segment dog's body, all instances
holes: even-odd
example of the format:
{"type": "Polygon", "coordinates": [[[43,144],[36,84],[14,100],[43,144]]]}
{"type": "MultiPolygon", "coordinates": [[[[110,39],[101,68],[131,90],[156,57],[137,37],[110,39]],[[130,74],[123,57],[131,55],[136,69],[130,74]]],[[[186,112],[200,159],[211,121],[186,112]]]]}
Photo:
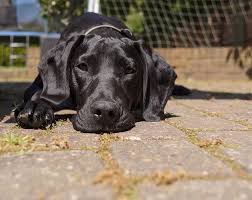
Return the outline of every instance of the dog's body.
{"type": "Polygon", "coordinates": [[[127,130],[133,127],[136,120],[158,121],[164,117],[164,108],[168,99],[172,92],[174,85],[176,75],[172,68],[158,54],[154,53],[148,48],[143,46],[141,42],[135,40],[135,38],[123,23],[116,19],[107,17],[92,13],[86,13],[74,21],[65,29],[55,47],[49,51],[47,55],[43,58],[39,66],[39,74],[32,85],[26,91],[24,97],[24,103],[16,109],[15,113],[16,119],[18,124],[25,128],[43,128],[50,124],[54,121],[54,112],[63,109],[72,109],[77,110],[77,114],[73,120],[73,125],[75,129],[85,132],[115,132],[127,130]]]}

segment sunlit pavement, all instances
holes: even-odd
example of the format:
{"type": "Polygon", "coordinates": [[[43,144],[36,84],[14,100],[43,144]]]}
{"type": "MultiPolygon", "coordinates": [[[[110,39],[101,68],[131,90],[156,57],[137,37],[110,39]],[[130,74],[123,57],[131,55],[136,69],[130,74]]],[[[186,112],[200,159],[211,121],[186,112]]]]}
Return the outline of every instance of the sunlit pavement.
{"type": "MultiPolygon", "coordinates": [[[[60,120],[53,128],[46,130],[25,130],[18,127],[8,115],[0,122],[0,189],[1,199],[123,199],[177,199],[218,199],[252,199],[252,82],[246,81],[204,81],[182,80],[180,83],[192,89],[192,94],[185,97],[172,97],[165,109],[167,119],[163,121],[154,123],[142,122],[137,123],[135,128],[129,131],[120,133],[99,135],[78,132],[73,129],[70,120],[60,120]]],[[[10,105],[11,98],[1,92],[1,98],[5,97],[10,105]]],[[[0,86],[1,91],[7,90],[0,86]]],[[[60,115],[68,113],[62,111],[60,115]]]]}

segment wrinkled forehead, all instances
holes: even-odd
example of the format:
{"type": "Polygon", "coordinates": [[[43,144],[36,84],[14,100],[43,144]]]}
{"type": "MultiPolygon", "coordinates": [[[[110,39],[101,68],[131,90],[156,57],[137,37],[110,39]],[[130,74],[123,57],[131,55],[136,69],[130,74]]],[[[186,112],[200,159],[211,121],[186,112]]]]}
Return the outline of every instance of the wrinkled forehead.
{"type": "Polygon", "coordinates": [[[92,56],[112,58],[117,57],[125,57],[135,59],[140,59],[137,57],[138,53],[136,47],[135,49],[134,41],[131,40],[126,38],[120,38],[122,39],[114,38],[103,38],[99,36],[95,35],[95,36],[91,35],[86,37],[80,45],[77,51],[77,55],[78,53],[80,57],[82,55],[88,56],[92,56]]]}

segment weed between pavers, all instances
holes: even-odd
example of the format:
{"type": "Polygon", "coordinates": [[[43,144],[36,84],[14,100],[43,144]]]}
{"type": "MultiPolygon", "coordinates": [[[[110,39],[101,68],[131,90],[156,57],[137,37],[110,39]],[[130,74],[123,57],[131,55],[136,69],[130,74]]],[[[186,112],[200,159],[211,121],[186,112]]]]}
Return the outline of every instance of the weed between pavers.
{"type": "Polygon", "coordinates": [[[223,141],[222,140],[217,138],[218,139],[212,139],[200,140],[199,144],[197,145],[201,148],[208,148],[217,146],[222,145],[223,145],[223,141]]]}
{"type": "Polygon", "coordinates": [[[179,181],[184,181],[201,180],[214,181],[219,180],[223,180],[232,179],[232,177],[228,177],[227,175],[222,176],[220,175],[210,175],[194,174],[190,174],[185,171],[181,170],[173,172],[174,171],[167,170],[163,170],[165,171],[161,171],[155,172],[147,176],[146,176],[144,180],[147,182],[153,183],[158,186],[168,186],[173,184],[179,181]]]}
{"type": "Polygon", "coordinates": [[[32,141],[36,141],[34,140],[36,139],[30,136],[22,136],[11,133],[7,134],[5,134],[3,138],[2,137],[1,141],[9,145],[12,145],[16,146],[20,145],[24,145],[32,141]]]}
{"type": "Polygon", "coordinates": [[[179,180],[183,180],[186,176],[187,175],[185,171],[179,171],[175,173],[170,171],[159,171],[154,173],[148,177],[146,178],[150,181],[153,182],[157,185],[169,185],[173,183],[178,181],[179,180]]]}
{"type": "Polygon", "coordinates": [[[4,133],[0,138],[0,153],[11,152],[21,152],[26,151],[31,148],[33,143],[35,142],[35,138],[31,136],[23,136],[10,132],[6,132],[8,133],[4,133]]]}
{"type": "Polygon", "coordinates": [[[180,105],[195,111],[200,112],[203,116],[216,117],[221,117],[221,114],[216,112],[209,112],[202,110],[196,108],[192,106],[179,102],[176,101],[176,104],[180,105]]]}
{"type": "Polygon", "coordinates": [[[94,178],[93,183],[96,184],[104,184],[113,187],[116,191],[117,199],[122,200],[135,200],[139,199],[139,196],[137,186],[144,183],[153,183],[158,186],[163,185],[167,186],[172,184],[178,181],[185,180],[213,180],[224,179],[227,177],[203,175],[188,175],[185,171],[181,171],[173,172],[168,170],[155,172],[150,174],[137,176],[137,175],[130,174],[121,169],[118,163],[114,160],[110,151],[110,147],[111,143],[115,141],[122,140],[123,142],[123,138],[113,135],[107,135],[107,134],[100,137],[100,147],[97,152],[105,164],[105,169],[103,170],[94,178]]]}
{"type": "Polygon", "coordinates": [[[101,157],[105,164],[105,169],[96,176],[94,180],[94,184],[104,184],[112,186],[116,189],[117,199],[122,200],[129,200],[127,199],[134,200],[139,199],[138,194],[137,186],[141,183],[148,182],[153,182],[157,185],[168,185],[173,183],[181,179],[184,175],[183,173],[174,173],[166,171],[164,172],[159,172],[148,175],[137,176],[135,175],[129,174],[122,170],[117,162],[113,158],[110,152],[110,146],[112,142],[120,140],[124,141],[123,137],[116,136],[112,134],[105,134],[100,137],[100,147],[97,152],[101,157]]]}
{"type": "Polygon", "coordinates": [[[103,170],[94,178],[93,183],[96,184],[103,184],[111,186],[116,190],[116,193],[117,199],[122,200],[126,200],[130,199],[135,200],[139,199],[136,187],[138,180],[138,178],[127,176],[124,172],[120,167],[118,163],[114,160],[110,151],[110,146],[112,142],[117,141],[121,139],[120,137],[113,134],[102,134],[99,139],[100,145],[99,149],[97,151],[98,154],[104,162],[105,166],[105,169],[103,170]]]}
{"type": "Polygon", "coordinates": [[[201,148],[208,152],[211,155],[222,161],[223,163],[232,168],[233,172],[234,170],[240,178],[250,179],[250,175],[249,175],[245,172],[244,167],[237,163],[232,159],[228,157],[222,153],[220,147],[226,147],[230,145],[225,145],[221,139],[205,140],[200,139],[197,135],[202,130],[198,130],[183,128],[180,124],[172,122],[167,122],[171,125],[184,132],[187,137],[187,140],[195,145],[196,145],[201,148]]]}
{"type": "MultiPolygon", "coordinates": [[[[116,160],[114,160],[110,151],[110,146],[112,142],[120,140],[124,142],[123,137],[116,136],[112,134],[105,134],[100,137],[99,142],[100,140],[100,146],[97,152],[99,154],[105,165],[105,169],[103,170],[94,178],[93,183],[96,184],[104,184],[113,187],[116,191],[117,199],[122,200],[134,200],[139,199],[138,194],[137,186],[142,183],[153,183],[157,185],[157,186],[162,185],[170,185],[178,181],[183,180],[190,180],[213,179],[213,178],[209,176],[195,175],[196,176],[188,175],[186,172],[182,171],[173,172],[168,170],[155,172],[147,175],[139,175],[139,176],[127,173],[122,169],[120,167],[116,160]]],[[[218,178],[214,177],[214,180],[218,178]]]]}
{"type": "Polygon", "coordinates": [[[54,137],[53,136],[51,145],[54,147],[61,149],[70,149],[70,147],[68,142],[65,138],[61,137],[54,137]]]}
{"type": "Polygon", "coordinates": [[[203,116],[213,117],[217,117],[223,119],[233,122],[238,123],[238,124],[246,127],[250,130],[252,130],[252,126],[247,122],[249,120],[234,120],[228,119],[224,117],[223,117],[221,113],[211,112],[204,111],[196,108],[192,106],[187,105],[180,102],[176,102],[176,104],[178,104],[188,108],[192,110],[194,110],[198,112],[202,113],[203,116]]]}
{"type": "Polygon", "coordinates": [[[29,135],[18,134],[16,129],[11,129],[13,130],[8,132],[0,134],[0,154],[8,153],[9,152],[22,153],[26,152],[43,151],[56,151],[75,150],[92,151],[96,152],[98,149],[98,147],[90,146],[84,146],[76,148],[72,148],[70,143],[69,143],[68,139],[63,136],[57,136],[59,135],[51,136],[44,135],[45,131],[37,132],[35,136],[29,135]],[[41,139],[43,140],[43,137],[49,137],[48,140],[50,141],[39,143],[38,140],[41,139]],[[38,138],[34,137],[38,135],[38,138]]]}
{"type": "Polygon", "coordinates": [[[243,126],[245,126],[251,131],[252,131],[252,127],[248,122],[248,120],[235,120],[233,121],[243,126]]]}

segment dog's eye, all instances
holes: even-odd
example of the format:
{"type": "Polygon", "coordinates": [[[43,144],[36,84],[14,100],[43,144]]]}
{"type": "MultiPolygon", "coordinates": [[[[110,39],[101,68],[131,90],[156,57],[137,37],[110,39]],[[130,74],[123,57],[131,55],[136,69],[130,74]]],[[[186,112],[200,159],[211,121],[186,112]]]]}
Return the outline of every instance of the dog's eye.
{"type": "Polygon", "coordinates": [[[85,63],[79,63],[81,64],[77,64],[76,67],[83,71],[88,71],[88,65],[85,63]]]}
{"type": "Polygon", "coordinates": [[[136,69],[132,68],[134,67],[128,66],[125,68],[125,74],[132,74],[136,72],[136,69]]]}

